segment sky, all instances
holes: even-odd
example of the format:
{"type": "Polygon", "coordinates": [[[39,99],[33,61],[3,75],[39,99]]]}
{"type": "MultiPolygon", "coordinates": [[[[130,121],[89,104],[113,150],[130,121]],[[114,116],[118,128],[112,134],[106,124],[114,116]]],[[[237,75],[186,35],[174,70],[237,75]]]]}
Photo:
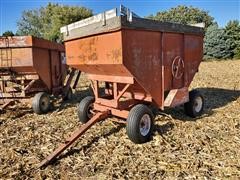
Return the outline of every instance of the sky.
{"type": "Polygon", "coordinates": [[[93,10],[94,14],[103,12],[103,11],[118,7],[122,4],[130,9],[137,14],[142,17],[147,16],[151,14],[155,14],[156,12],[161,11],[167,10],[178,5],[191,5],[210,12],[208,13],[214,17],[216,22],[218,23],[220,27],[224,27],[229,20],[237,19],[240,20],[240,0],[138,0],[140,1],[134,0],[51,0],[53,1],[45,0],[0,0],[0,34],[8,30],[16,32],[17,28],[17,21],[20,19],[22,11],[26,10],[39,8],[46,5],[50,2],[62,4],[82,6],[89,8],[93,10]]]}

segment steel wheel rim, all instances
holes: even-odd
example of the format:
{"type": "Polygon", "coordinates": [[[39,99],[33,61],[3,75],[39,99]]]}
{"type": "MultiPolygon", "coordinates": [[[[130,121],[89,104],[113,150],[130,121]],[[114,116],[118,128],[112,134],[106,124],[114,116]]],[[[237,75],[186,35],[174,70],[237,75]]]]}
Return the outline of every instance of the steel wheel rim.
{"type": "Polygon", "coordinates": [[[140,128],[140,132],[142,136],[147,136],[150,131],[151,127],[151,118],[149,114],[144,114],[140,121],[139,128],[140,128]]]}
{"type": "Polygon", "coordinates": [[[41,100],[41,109],[45,111],[46,110],[48,109],[49,102],[49,98],[47,97],[42,97],[41,100]]]}
{"type": "Polygon", "coordinates": [[[201,97],[200,96],[196,98],[194,104],[194,108],[197,113],[201,111],[203,105],[203,101],[201,97]]]}

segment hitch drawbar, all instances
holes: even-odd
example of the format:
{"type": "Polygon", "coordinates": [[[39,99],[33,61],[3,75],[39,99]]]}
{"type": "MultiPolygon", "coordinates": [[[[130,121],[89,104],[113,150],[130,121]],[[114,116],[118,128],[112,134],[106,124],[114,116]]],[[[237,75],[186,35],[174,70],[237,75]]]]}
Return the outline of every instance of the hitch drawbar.
{"type": "Polygon", "coordinates": [[[40,163],[38,167],[40,168],[43,167],[47,166],[50,163],[66,149],[70,146],[82,135],[92,126],[99,121],[104,119],[108,117],[110,113],[110,112],[108,109],[107,111],[101,112],[96,113],[89,121],[80,127],[80,128],[73,132],[73,134],[67,139],[66,139],[64,143],[59,146],[56,150],[40,163]]]}

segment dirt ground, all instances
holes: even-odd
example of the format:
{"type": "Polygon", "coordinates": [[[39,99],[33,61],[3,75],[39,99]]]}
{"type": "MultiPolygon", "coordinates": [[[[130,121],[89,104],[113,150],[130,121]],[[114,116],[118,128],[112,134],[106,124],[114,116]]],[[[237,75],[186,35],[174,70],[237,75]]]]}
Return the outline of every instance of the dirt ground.
{"type": "Polygon", "coordinates": [[[127,137],[125,127],[108,120],[101,122],[93,127],[80,139],[75,143],[73,147],[64,152],[54,163],[46,168],[41,170],[37,168],[38,164],[50,153],[80,124],[76,114],[76,108],[77,102],[88,93],[87,88],[88,81],[83,82],[76,93],[74,101],[60,105],[56,104],[56,108],[51,112],[45,115],[35,115],[30,108],[20,105],[0,115],[0,179],[27,179],[31,178],[40,179],[120,179],[209,179],[240,179],[240,60],[230,61],[210,62],[203,62],[192,84],[192,88],[198,88],[204,95],[206,102],[205,112],[203,116],[197,119],[192,119],[184,115],[183,107],[173,108],[160,113],[156,118],[156,125],[153,137],[150,142],[140,145],[133,144],[127,137]]]}

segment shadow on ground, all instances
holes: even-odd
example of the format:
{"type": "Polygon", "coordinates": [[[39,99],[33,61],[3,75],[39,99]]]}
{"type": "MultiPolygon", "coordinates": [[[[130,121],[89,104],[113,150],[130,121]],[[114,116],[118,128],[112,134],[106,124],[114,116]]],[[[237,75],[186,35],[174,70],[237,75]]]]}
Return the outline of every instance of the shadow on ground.
{"type": "MultiPolygon", "coordinates": [[[[86,144],[84,145],[79,148],[73,147],[67,152],[66,153],[61,155],[50,163],[53,165],[55,165],[59,164],[60,161],[58,161],[67,157],[75,154],[79,154],[80,152],[84,152],[84,153],[93,145],[91,144],[97,143],[100,139],[101,138],[106,138],[111,135],[117,133],[123,128],[125,128],[125,125],[123,124],[118,124],[116,128],[113,128],[107,131],[103,134],[95,137],[86,144]]],[[[153,132],[158,134],[162,136],[173,128],[175,126],[170,122],[167,123],[161,126],[157,125],[155,125],[153,132]]]]}
{"type": "MultiPolygon", "coordinates": [[[[80,102],[83,98],[87,96],[92,95],[92,92],[88,89],[84,89],[86,90],[77,91],[73,94],[73,98],[70,100],[63,101],[62,102],[61,97],[55,97],[51,96],[51,101],[52,103],[50,109],[48,113],[51,113],[55,111],[61,111],[64,109],[74,106],[80,102]]],[[[0,111],[0,115],[3,114],[7,117],[14,120],[22,117],[27,114],[32,114],[34,113],[31,107],[31,103],[27,104],[22,103],[18,103],[5,109],[0,111]]]]}
{"type": "Polygon", "coordinates": [[[85,90],[78,91],[77,89],[73,95],[73,98],[70,100],[63,101],[59,104],[54,106],[55,107],[51,110],[53,111],[60,111],[66,108],[71,107],[74,105],[76,106],[84,97],[89,96],[93,96],[92,91],[89,89],[87,89],[85,90]]]}
{"type": "Polygon", "coordinates": [[[200,119],[205,116],[210,116],[215,113],[214,112],[215,109],[223,107],[232,102],[236,100],[240,97],[240,90],[233,90],[217,88],[198,88],[197,90],[201,92],[204,98],[205,102],[204,114],[200,117],[196,118],[191,118],[186,115],[185,115],[183,106],[182,106],[175,108],[168,109],[163,113],[169,114],[175,119],[177,119],[185,121],[192,121],[200,119]]]}
{"type": "Polygon", "coordinates": [[[81,148],[72,147],[69,151],[64,154],[60,155],[59,157],[54,160],[53,160],[51,164],[54,165],[58,164],[60,160],[64,158],[75,154],[79,154],[82,150],[85,153],[91,146],[93,144],[98,142],[100,138],[104,137],[105,138],[106,138],[111,135],[117,133],[123,128],[126,127],[122,124],[118,124],[116,128],[113,128],[108,131],[105,131],[105,133],[101,135],[99,135],[95,137],[86,144],[80,147],[81,148]]]}
{"type": "MultiPolygon", "coordinates": [[[[87,96],[94,96],[93,90],[92,90],[90,86],[88,89],[82,90],[80,91],[76,90],[73,96],[73,99],[71,100],[66,101],[62,101],[60,105],[58,106],[54,106],[53,112],[54,111],[60,111],[66,108],[71,107],[74,105],[75,105],[75,106],[81,102],[81,100],[87,96]]],[[[104,94],[104,88],[100,88],[99,91],[100,94],[104,94]]]]}
{"type": "MultiPolygon", "coordinates": [[[[214,109],[216,109],[224,106],[234,101],[239,97],[240,97],[240,91],[236,91],[232,90],[215,88],[199,88],[198,90],[202,93],[205,99],[205,111],[203,116],[210,116],[214,113],[214,109]]],[[[91,147],[91,145],[97,142],[98,142],[101,137],[107,137],[118,132],[125,126],[121,124],[114,128],[113,128],[102,135],[96,136],[85,145],[80,148],[76,148],[76,147],[71,149],[66,153],[62,155],[61,155],[55,160],[51,163],[51,164],[55,165],[59,163],[59,160],[71,155],[80,153],[81,151],[86,152],[87,149],[91,147]]],[[[174,119],[178,119],[184,121],[193,121],[199,119],[203,118],[202,117],[196,118],[194,119],[187,116],[184,113],[183,107],[177,107],[179,108],[168,109],[163,113],[171,115],[174,119]]],[[[159,135],[162,136],[173,129],[174,127],[174,123],[172,122],[168,122],[162,125],[158,125],[156,124],[154,128],[154,132],[159,135]]],[[[77,102],[87,95],[89,95],[89,92],[85,92],[86,94],[82,93],[84,92],[78,92],[81,94],[75,102],[77,103],[77,102]]],[[[61,107],[64,108],[66,107],[61,107]]]]}

